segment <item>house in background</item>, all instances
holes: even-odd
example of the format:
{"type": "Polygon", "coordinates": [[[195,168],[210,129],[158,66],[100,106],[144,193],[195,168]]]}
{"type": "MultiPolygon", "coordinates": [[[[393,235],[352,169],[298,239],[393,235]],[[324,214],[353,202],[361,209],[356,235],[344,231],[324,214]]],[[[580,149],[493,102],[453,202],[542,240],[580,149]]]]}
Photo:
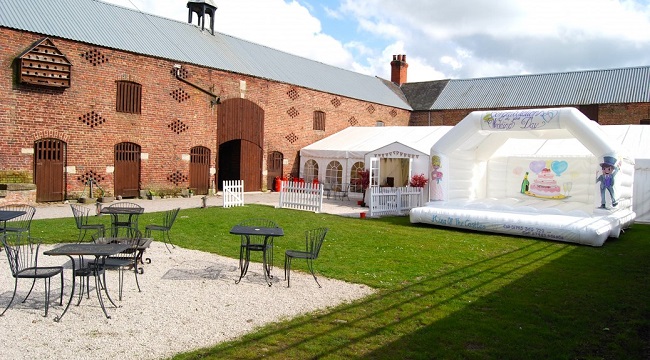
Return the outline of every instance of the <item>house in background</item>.
{"type": "Polygon", "coordinates": [[[18,173],[37,184],[37,201],[59,201],[80,196],[92,182],[114,196],[137,197],[141,190],[193,189],[197,194],[206,194],[226,180],[243,179],[246,192],[269,189],[275,176],[300,173],[299,149],[351,126],[454,125],[472,110],[484,108],[523,108],[545,106],[576,106],[596,122],[608,124],[636,124],[650,120],[650,102],[647,88],[650,78],[650,67],[496,78],[408,83],[406,55],[393,56],[391,81],[330,66],[219,33],[212,18],[217,8],[210,0],[187,2],[188,24],[93,0],[68,0],[64,2],[5,0],[0,3],[0,98],[3,110],[0,116],[0,134],[4,140],[0,160],[0,182],[10,174],[18,173]]]}

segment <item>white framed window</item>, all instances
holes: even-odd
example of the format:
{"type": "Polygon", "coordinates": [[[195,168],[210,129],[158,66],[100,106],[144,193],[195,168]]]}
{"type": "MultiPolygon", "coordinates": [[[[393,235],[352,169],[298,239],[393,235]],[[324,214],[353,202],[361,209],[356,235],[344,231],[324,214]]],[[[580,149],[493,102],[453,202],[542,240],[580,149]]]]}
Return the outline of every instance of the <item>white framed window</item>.
{"type": "Polygon", "coordinates": [[[332,184],[342,184],[342,166],[340,162],[336,161],[331,161],[327,166],[325,177],[325,182],[332,184]]]}
{"type": "Polygon", "coordinates": [[[310,159],[305,162],[304,168],[304,172],[303,176],[306,182],[313,182],[314,179],[318,179],[319,171],[318,163],[314,160],[310,159]]]}
{"type": "Polygon", "coordinates": [[[365,170],[365,166],[364,162],[357,162],[352,165],[350,175],[350,180],[351,186],[350,191],[352,192],[361,193],[363,190],[361,184],[361,176],[359,175],[359,171],[365,170]]]}

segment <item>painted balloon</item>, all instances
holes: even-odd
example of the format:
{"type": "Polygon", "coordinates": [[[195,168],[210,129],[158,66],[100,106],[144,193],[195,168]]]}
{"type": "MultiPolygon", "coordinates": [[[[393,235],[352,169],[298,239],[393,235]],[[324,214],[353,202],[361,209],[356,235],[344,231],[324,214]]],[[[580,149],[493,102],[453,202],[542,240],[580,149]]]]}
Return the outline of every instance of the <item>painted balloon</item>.
{"type": "Polygon", "coordinates": [[[562,173],[566,171],[568,167],[568,163],[565,161],[553,161],[551,165],[551,170],[557,175],[555,176],[560,176],[562,173]]]}
{"type": "Polygon", "coordinates": [[[529,166],[530,170],[536,174],[539,174],[540,171],[545,168],[546,164],[546,162],[541,160],[539,161],[532,161],[529,166]]]}

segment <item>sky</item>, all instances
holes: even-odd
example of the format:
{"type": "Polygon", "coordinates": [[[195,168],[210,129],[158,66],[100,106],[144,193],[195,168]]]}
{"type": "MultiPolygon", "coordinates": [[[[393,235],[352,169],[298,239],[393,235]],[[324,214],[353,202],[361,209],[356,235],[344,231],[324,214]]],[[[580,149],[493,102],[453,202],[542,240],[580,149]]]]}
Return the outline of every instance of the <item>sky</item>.
{"type": "MultiPolygon", "coordinates": [[[[390,79],[390,65],[393,55],[404,54],[408,65],[407,82],[416,82],[446,79],[461,79],[642,66],[650,66],[650,0],[366,0],[212,0],[217,7],[215,18],[215,31],[320,62],[367,75],[390,79]]],[[[111,3],[183,22],[188,22],[187,0],[103,0],[111,3]]]]}

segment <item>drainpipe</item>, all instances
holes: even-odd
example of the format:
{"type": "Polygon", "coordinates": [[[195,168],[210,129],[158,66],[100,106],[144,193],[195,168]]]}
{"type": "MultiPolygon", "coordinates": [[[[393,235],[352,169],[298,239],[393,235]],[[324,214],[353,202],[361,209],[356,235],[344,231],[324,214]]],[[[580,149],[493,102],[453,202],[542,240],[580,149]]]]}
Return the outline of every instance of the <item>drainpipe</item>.
{"type": "Polygon", "coordinates": [[[174,67],[174,72],[176,79],[177,79],[209,95],[214,98],[210,101],[211,106],[217,105],[221,104],[220,97],[217,95],[212,93],[211,91],[204,89],[197,85],[181,77],[180,74],[181,65],[179,64],[175,64],[174,67]]]}

